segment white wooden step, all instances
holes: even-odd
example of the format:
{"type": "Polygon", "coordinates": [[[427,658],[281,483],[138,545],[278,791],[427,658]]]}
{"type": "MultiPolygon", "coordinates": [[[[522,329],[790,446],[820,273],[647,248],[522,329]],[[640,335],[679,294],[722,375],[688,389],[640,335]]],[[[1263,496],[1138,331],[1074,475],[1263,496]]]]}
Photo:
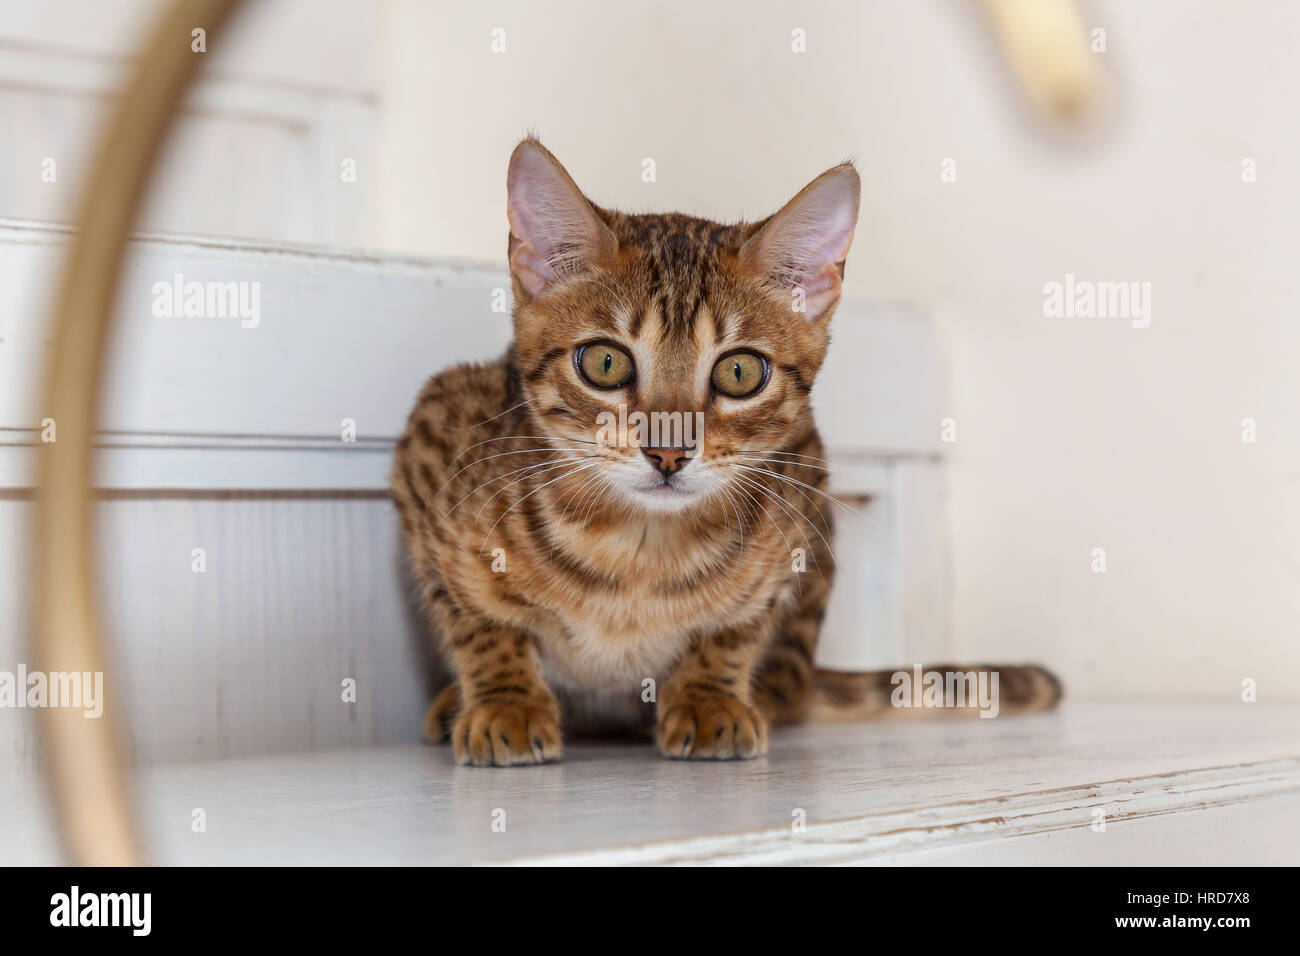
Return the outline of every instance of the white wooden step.
{"type": "MultiPolygon", "coordinates": [[[[796,728],[775,733],[768,757],[752,762],[702,763],[665,761],[643,744],[569,743],[565,761],[544,767],[492,769],[458,767],[445,746],[406,746],[167,766],[145,770],[138,789],[141,820],[159,861],[173,863],[336,864],[517,863],[606,864],[1006,863],[1295,864],[1300,850],[1300,706],[1075,702],[1052,714],[1020,718],[929,720],[796,728]],[[206,832],[192,832],[194,810],[204,811],[206,832]]],[[[44,825],[46,796],[37,784],[0,786],[0,863],[47,863],[55,850],[44,825]]]]}

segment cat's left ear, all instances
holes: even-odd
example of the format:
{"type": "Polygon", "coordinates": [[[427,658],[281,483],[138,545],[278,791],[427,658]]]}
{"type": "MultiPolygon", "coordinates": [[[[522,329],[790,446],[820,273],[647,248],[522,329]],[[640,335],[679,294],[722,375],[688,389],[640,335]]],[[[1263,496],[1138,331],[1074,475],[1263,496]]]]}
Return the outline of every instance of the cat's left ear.
{"type": "Polygon", "coordinates": [[[860,179],[853,166],[846,163],[824,172],[803,189],[746,241],[740,252],[741,266],[789,293],[793,310],[802,312],[805,319],[812,323],[827,314],[840,295],[845,260],[853,237],[859,209],[860,179]]]}

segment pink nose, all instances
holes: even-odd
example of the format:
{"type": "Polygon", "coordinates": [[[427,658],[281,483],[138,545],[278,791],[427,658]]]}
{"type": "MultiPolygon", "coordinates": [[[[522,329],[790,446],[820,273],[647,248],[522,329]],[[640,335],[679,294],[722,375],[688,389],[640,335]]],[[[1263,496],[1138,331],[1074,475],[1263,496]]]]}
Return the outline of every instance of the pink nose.
{"type": "Polygon", "coordinates": [[[643,453],[655,468],[667,477],[683,469],[689,460],[686,449],[664,448],[642,448],[643,453]]]}

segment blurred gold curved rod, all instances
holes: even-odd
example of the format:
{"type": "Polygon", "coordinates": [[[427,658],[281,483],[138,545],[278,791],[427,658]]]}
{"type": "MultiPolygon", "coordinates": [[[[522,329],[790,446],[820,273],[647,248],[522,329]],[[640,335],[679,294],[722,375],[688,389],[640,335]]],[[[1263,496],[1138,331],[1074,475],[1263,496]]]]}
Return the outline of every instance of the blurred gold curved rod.
{"type": "Polygon", "coordinates": [[[104,672],[105,711],[99,719],[87,718],[78,708],[46,707],[38,713],[63,847],[74,863],[86,865],[121,865],[141,862],[141,851],[128,801],[127,771],[119,722],[124,684],[109,667],[98,626],[94,592],[91,485],[93,480],[92,440],[124,243],[179,102],[206,54],[191,51],[192,30],[205,29],[208,51],[223,22],[241,0],[175,0],[157,23],[138,60],[97,149],[77,219],[79,227],[61,277],[40,415],[55,419],[56,442],[39,446],[39,483],[31,541],[34,570],[32,657],[35,667],[46,672],[104,672]]]}
{"type": "Polygon", "coordinates": [[[1072,0],[983,0],[1011,68],[1037,106],[1064,119],[1070,119],[1081,113],[1093,96],[1097,83],[1097,71],[1090,52],[1089,37],[1072,0]]]}

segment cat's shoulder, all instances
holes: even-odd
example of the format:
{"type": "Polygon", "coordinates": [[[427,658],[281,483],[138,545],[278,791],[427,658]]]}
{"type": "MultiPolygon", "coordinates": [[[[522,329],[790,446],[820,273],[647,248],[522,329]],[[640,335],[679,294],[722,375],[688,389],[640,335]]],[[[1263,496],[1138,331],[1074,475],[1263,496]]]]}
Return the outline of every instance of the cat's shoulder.
{"type": "Polygon", "coordinates": [[[447,367],[429,378],[421,389],[411,413],[411,419],[431,417],[437,422],[448,426],[467,427],[494,417],[520,403],[518,374],[509,355],[495,361],[462,363],[447,367]]]}
{"type": "Polygon", "coordinates": [[[501,433],[517,424],[514,420],[522,406],[519,397],[518,376],[508,355],[496,361],[484,363],[463,363],[447,367],[429,378],[422,388],[412,408],[404,435],[398,446],[399,457],[411,450],[432,449],[441,458],[449,458],[468,446],[501,433]]]}
{"type": "Polygon", "coordinates": [[[452,409],[467,404],[478,406],[485,402],[503,401],[518,391],[517,375],[508,356],[493,362],[466,362],[447,367],[430,377],[425,383],[416,399],[416,407],[437,402],[452,409]]]}

